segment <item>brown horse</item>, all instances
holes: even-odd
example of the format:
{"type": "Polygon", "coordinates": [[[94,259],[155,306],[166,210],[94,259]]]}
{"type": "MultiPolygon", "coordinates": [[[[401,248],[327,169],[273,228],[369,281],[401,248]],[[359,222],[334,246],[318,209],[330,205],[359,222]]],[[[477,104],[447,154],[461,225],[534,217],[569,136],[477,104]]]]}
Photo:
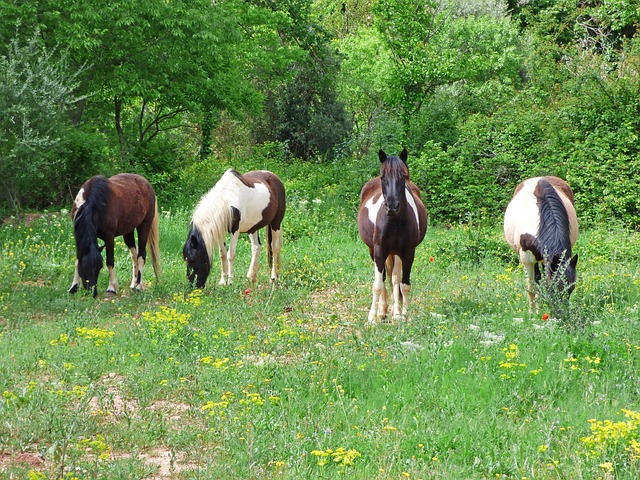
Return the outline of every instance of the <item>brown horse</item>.
{"type": "Polygon", "coordinates": [[[284,185],[276,175],[268,171],[251,171],[242,175],[233,169],[228,169],[210,191],[202,197],[195,209],[186,242],[183,248],[183,255],[187,268],[187,277],[191,285],[196,279],[196,288],[203,288],[210,273],[215,246],[217,247],[221,263],[221,274],[219,285],[232,284],[234,278],[233,269],[239,233],[249,232],[252,248],[252,259],[246,278],[256,282],[259,265],[259,255],[261,248],[258,231],[266,226],[268,260],[271,270],[271,281],[277,281],[281,261],[282,233],[281,225],[285,213],[286,197],[284,185]],[[226,234],[231,233],[228,252],[225,245],[226,234]]]}
{"type": "Polygon", "coordinates": [[[542,278],[540,267],[541,262],[548,280],[557,279],[555,283],[559,291],[566,291],[570,295],[575,286],[578,255],[572,256],[572,248],[578,238],[578,222],[574,204],[574,195],[570,186],[562,179],[552,176],[528,178],[518,185],[505,213],[504,224],[504,234],[508,243],[518,255],[527,277],[527,289],[530,311],[536,311],[536,285],[542,278]]]}
{"type": "Polygon", "coordinates": [[[133,265],[131,289],[142,289],[142,274],[146,259],[146,245],[149,244],[154,271],[157,279],[161,271],[159,261],[159,238],[157,204],[154,190],[148,181],[140,175],[123,173],[116,175],[108,179],[100,175],[92,177],[83,184],[75,199],[72,210],[77,257],[74,278],[68,293],[75,293],[81,283],[85,289],[93,289],[93,296],[97,296],[97,283],[99,272],[103,265],[101,253],[102,248],[106,248],[106,262],[109,272],[109,285],[106,292],[115,294],[119,288],[114,268],[114,241],[116,236],[123,236],[125,244],[129,248],[133,265]],[[98,247],[98,237],[105,242],[103,247],[98,247]],[[136,245],[134,235],[136,229],[138,236],[138,249],[136,245]]]}
{"type": "Polygon", "coordinates": [[[390,284],[393,294],[393,319],[406,315],[410,291],[410,276],[416,248],[423,240],[427,229],[427,211],[421,199],[418,187],[410,181],[407,160],[407,152],[404,148],[399,157],[389,156],[381,149],[378,154],[381,164],[380,176],[368,181],[361,190],[358,218],[358,226],[360,237],[369,248],[369,252],[374,264],[374,280],[372,288],[373,297],[368,319],[373,324],[377,318],[385,319],[387,314],[387,291],[384,283],[386,275],[390,275],[390,284]]]}

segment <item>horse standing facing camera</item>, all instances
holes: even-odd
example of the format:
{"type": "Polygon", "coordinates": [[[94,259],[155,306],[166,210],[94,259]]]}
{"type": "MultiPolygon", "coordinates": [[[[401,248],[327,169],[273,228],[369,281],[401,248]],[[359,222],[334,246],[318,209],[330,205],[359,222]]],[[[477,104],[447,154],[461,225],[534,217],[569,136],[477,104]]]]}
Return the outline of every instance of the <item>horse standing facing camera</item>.
{"type": "Polygon", "coordinates": [[[146,259],[146,245],[149,244],[153,268],[157,279],[161,272],[159,261],[160,252],[159,245],[158,212],[155,192],[149,182],[141,175],[121,173],[108,179],[100,175],[92,177],[83,184],[75,199],[72,208],[72,215],[77,257],[74,278],[68,293],[76,293],[80,284],[86,289],[93,289],[93,296],[97,297],[97,282],[99,273],[103,265],[101,250],[106,248],[106,262],[109,273],[108,293],[116,294],[119,286],[114,268],[114,238],[121,235],[130,251],[133,268],[131,289],[143,289],[142,274],[146,259]],[[98,247],[98,237],[105,242],[103,247],[98,247]],[[136,230],[138,235],[138,245],[137,249],[134,234],[136,230]]]}
{"type": "Polygon", "coordinates": [[[410,276],[416,248],[423,240],[427,229],[427,211],[421,199],[419,188],[410,181],[407,163],[407,150],[403,149],[399,156],[389,156],[381,149],[378,154],[381,163],[380,176],[368,181],[361,190],[358,218],[358,229],[361,238],[369,248],[369,252],[374,264],[374,280],[372,288],[372,303],[368,317],[369,323],[375,323],[378,318],[382,320],[386,319],[388,306],[387,290],[384,282],[388,274],[393,296],[393,320],[406,315],[410,292],[410,276]]]}

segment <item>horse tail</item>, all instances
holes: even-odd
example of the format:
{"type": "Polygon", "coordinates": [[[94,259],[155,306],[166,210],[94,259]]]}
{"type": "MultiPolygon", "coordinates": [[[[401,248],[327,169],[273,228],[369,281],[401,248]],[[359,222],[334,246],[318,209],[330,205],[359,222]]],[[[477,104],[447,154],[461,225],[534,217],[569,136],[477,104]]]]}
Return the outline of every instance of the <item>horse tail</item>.
{"type": "Polygon", "coordinates": [[[160,263],[159,233],[159,221],[157,200],[156,198],[154,210],[154,216],[150,230],[148,240],[150,254],[156,279],[158,279],[162,271],[160,263]]]}
{"type": "Polygon", "coordinates": [[[267,255],[268,261],[268,265],[269,269],[271,269],[273,265],[273,251],[272,247],[273,233],[271,225],[269,224],[266,229],[267,255]]]}

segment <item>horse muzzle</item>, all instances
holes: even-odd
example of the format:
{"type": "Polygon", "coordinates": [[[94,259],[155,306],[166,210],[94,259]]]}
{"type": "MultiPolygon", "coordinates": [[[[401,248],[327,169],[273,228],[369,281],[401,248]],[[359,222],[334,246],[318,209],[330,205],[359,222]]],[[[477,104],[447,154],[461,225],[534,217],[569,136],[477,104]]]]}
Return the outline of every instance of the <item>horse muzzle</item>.
{"type": "Polygon", "coordinates": [[[385,203],[385,208],[387,215],[393,217],[398,215],[399,211],[399,205],[390,206],[389,204],[385,203]]]}

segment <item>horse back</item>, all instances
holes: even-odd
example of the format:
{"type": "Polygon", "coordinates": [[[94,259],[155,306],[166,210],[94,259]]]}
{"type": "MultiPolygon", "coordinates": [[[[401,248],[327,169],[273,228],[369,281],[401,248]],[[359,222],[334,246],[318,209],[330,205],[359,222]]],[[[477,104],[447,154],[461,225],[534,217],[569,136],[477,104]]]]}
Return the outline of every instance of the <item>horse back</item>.
{"type": "Polygon", "coordinates": [[[574,194],[568,183],[559,177],[551,176],[544,177],[535,177],[522,181],[516,188],[513,196],[505,211],[504,226],[504,232],[505,238],[513,250],[518,252],[522,249],[529,249],[528,245],[521,245],[521,239],[538,238],[540,223],[540,196],[543,195],[540,182],[544,180],[550,184],[560,199],[566,211],[569,222],[569,235],[572,246],[578,238],[578,225],[577,216],[574,205],[574,194]]]}
{"type": "Polygon", "coordinates": [[[131,232],[139,226],[151,224],[155,215],[155,206],[156,198],[154,190],[148,181],[142,175],[123,173],[109,177],[109,188],[108,211],[112,213],[103,220],[104,229],[108,228],[114,231],[114,236],[120,236],[131,232]]]}
{"type": "Polygon", "coordinates": [[[241,175],[236,172],[237,177],[247,189],[244,202],[239,202],[237,206],[241,212],[241,217],[247,217],[252,225],[245,226],[239,230],[252,233],[269,224],[273,230],[279,230],[285,214],[286,206],[286,194],[284,186],[279,177],[270,171],[262,170],[255,170],[241,175]],[[259,185],[266,187],[269,197],[266,202],[256,188],[259,185]],[[256,208],[261,214],[261,218],[254,219],[256,208]],[[244,215],[241,210],[245,210],[244,215]]]}

